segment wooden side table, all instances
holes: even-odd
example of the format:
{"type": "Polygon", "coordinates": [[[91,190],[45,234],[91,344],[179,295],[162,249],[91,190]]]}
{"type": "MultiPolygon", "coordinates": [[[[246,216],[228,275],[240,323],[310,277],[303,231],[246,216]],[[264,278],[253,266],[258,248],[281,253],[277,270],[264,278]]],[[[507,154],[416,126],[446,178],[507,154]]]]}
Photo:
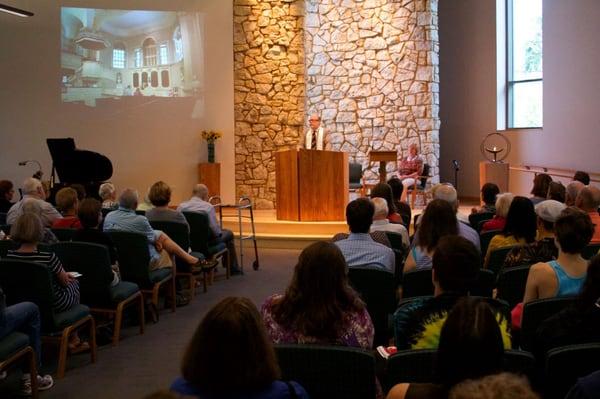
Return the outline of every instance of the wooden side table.
{"type": "Polygon", "coordinates": [[[209,193],[209,197],[216,196],[220,195],[220,163],[198,163],[198,182],[207,185],[209,193]]]}

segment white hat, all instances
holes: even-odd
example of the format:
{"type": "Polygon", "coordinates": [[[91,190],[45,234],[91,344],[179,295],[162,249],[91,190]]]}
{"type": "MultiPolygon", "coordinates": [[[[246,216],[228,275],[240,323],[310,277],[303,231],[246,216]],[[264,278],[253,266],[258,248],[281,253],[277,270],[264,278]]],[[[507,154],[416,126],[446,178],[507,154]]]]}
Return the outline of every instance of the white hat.
{"type": "Polygon", "coordinates": [[[555,223],[558,218],[564,209],[567,208],[565,204],[555,200],[546,200],[539,203],[535,206],[535,211],[538,217],[547,222],[555,223]]]}

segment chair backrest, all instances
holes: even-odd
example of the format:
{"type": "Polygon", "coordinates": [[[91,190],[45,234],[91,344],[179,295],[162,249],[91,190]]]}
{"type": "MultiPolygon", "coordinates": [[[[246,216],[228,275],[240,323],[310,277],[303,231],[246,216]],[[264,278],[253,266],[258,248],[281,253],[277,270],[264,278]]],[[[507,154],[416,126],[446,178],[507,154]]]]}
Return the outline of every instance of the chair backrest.
{"type": "Polygon", "coordinates": [[[81,297],[80,302],[89,306],[100,306],[110,303],[110,285],[113,279],[109,252],[107,247],[102,245],[85,242],[73,242],[61,242],[52,245],[52,250],[58,257],[66,270],[79,272],[83,275],[78,278],[80,286],[80,293],[81,297]]]}
{"type": "Polygon", "coordinates": [[[578,378],[583,377],[599,369],[600,349],[600,343],[594,343],[592,344],[580,344],[561,347],[556,348],[549,351],[546,357],[545,373],[546,393],[545,398],[564,398],[569,389],[575,384],[578,378]]]}
{"type": "Polygon", "coordinates": [[[407,253],[402,241],[402,235],[398,233],[386,231],[385,233],[390,243],[395,256],[395,269],[394,274],[397,283],[401,283],[402,278],[404,263],[407,253]]]}
{"type": "Polygon", "coordinates": [[[490,270],[480,269],[476,280],[473,285],[469,291],[471,295],[485,297],[492,297],[494,288],[496,284],[496,275],[490,270]]]}
{"type": "Polygon", "coordinates": [[[207,256],[208,256],[208,243],[210,239],[210,226],[208,216],[205,212],[188,212],[184,211],[183,213],[190,227],[189,236],[190,246],[193,251],[200,252],[207,256]]]}
{"type": "Polygon", "coordinates": [[[432,280],[432,271],[431,267],[426,269],[408,271],[403,274],[402,291],[402,299],[418,296],[422,296],[433,295],[434,291],[432,280]]]}
{"type": "Polygon", "coordinates": [[[133,282],[137,284],[143,289],[152,285],[149,276],[149,269],[150,257],[147,238],[144,234],[130,232],[110,230],[107,231],[114,243],[117,251],[119,262],[119,266],[122,280],[133,282]]]}
{"type": "Polygon", "coordinates": [[[188,230],[188,226],[182,223],[175,222],[169,221],[150,221],[151,226],[156,230],[160,230],[164,232],[177,244],[186,251],[190,248],[190,239],[188,230]]]}
{"type": "Polygon", "coordinates": [[[494,213],[488,212],[480,212],[476,213],[473,213],[469,215],[469,223],[473,229],[474,229],[479,233],[480,233],[481,227],[481,223],[482,221],[486,221],[492,219],[494,215],[494,213]]]}
{"type": "Polygon", "coordinates": [[[22,302],[32,302],[38,305],[42,319],[42,330],[47,331],[53,331],[55,326],[54,321],[54,313],[53,306],[55,298],[52,286],[52,277],[49,270],[46,266],[34,262],[8,259],[0,260],[0,281],[6,297],[7,306],[22,302]]]}
{"type": "Polygon", "coordinates": [[[524,296],[527,278],[531,264],[522,266],[507,268],[501,270],[498,276],[497,283],[497,297],[508,302],[511,307],[512,308],[522,301],[524,296]]]}
{"type": "Polygon", "coordinates": [[[486,255],[489,244],[492,238],[496,235],[501,233],[501,230],[489,230],[491,231],[487,231],[480,234],[480,240],[482,259],[486,255]]]}
{"type": "Polygon", "coordinates": [[[135,210],[135,212],[138,216],[139,215],[145,216],[146,212],[147,211],[141,210],[135,210]]]}
{"type": "Polygon", "coordinates": [[[2,225],[6,224],[7,213],[1,212],[0,215],[0,225],[2,225]]]}
{"type": "Polygon", "coordinates": [[[420,186],[419,188],[423,189],[426,187],[427,181],[430,176],[430,165],[426,163],[424,163],[423,167],[422,176],[420,180],[420,186]]]}
{"type": "Polygon", "coordinates": [[[372,352],[354,348],[335,346],[307,345],[275,345],[275,348],[282,374],[282,379],[296,381],[302,385],[312,399],[324,399],[334,398],[355,399],[374,398],[376,394],[375,380],[375,360],[372,352]]]}
{"type": "Polygon", "coordinates": [[[10,233],[11,225],[7,224],[0,224],[0,230],[1,230],[7,235],[11,234],[10,233]]]}
{"type": "Polygon", "coordinates": [[[592,258],[594,256],[599,253],[600,249],[600,244],[589,244],[582,252],[582,256],[586,259],[588,260],[592,258]]]}
{"type": "Polygon", "coordinates": [[[549,298],[536,300],[526,303],[523,308],[521,327],[521,348],[527,350],[531,349],[533,340],[537,329],[543,321],[559,312],[574,303],[575,297],[558,297],[556,298],[549,298]]]}
{"type": "Polygon", "coordinates": [[[71,241],[77,230],[78,229],[70,228],[52,228],[51,230],[58,239],[58,240],[62,242],[67,241],[71,241]]]}
{"type": "Polygon", "coordinates": [[[361,184],[362,172],[362,164],[358,163],[349,163],[349,183],[356,183],[361,184]]]}
{"type": "Polygon", "coordinates": [[[2,258],[6,256],[9,250],[13,250],[18,248],[18,244],[15,241],[11,240],[0,240],[0,258],[2,258]]]}
{"type": "Polygon", "coordinates": [[[387,343],[390,335],[388,325],[389,315],[395,311],[397,302],[395,289],[396,287],[394,276],[390,273],[385,271],[365,268],[348,268],[348,277],[351,285],[359,293],[366,304],[368,311],[374,325],[375,333],[374,346],[383,345],[387,343]]]}
{"type": "Polygon", "coordinates": [[[494,274],[498,274],[503,267],[505,259],[508,254],[512,249],[521,246],[519,245],[514,245],[512,246],[507,246],[496,249],[491,252],[487,266],[487,270],[488,269],[494,272],[494,274]]]}

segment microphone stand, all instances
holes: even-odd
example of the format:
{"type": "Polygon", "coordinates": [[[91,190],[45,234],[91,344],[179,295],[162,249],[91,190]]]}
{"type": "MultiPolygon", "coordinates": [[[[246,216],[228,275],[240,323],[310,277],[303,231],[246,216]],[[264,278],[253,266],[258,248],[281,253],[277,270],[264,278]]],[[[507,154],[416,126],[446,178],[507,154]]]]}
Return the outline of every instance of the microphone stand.
{"type": "Polygon", "coordinates": [[[455,180],[454,186],[457,191],[458,191],[458,173],[460,169],[459,164],[457,160],[453,160],[452,162],[454,167],[454,182],[455,180]]]}

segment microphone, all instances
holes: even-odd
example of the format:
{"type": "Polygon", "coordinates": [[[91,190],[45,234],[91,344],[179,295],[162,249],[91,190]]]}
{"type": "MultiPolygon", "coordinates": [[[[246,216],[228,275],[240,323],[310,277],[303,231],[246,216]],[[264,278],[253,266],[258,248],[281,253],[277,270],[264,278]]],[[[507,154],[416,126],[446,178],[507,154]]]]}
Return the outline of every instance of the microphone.
{"type": "Polygon", "coordinates": [[[38,168],[38,170],[32,177],[37,178],[35,179],[41,180],[43,174],[42,169],[42,167],[39,161],[35,160],[27,160],[18,162],[19,167],[20,166],[24,166],[28,164],[29,163],[33,163],[37,164],[38,168]]]}
{"type": "Polygon", "coordinates": [[[20,166],[25,166],[27,163],[27,161],[22,161],[17,164],[20,166]]]}
{"type": "Polygon", "coordinates": [[[452,163],[456,171],[460,170],[460,168],[458,160],[452,160],[452,163]]]}

